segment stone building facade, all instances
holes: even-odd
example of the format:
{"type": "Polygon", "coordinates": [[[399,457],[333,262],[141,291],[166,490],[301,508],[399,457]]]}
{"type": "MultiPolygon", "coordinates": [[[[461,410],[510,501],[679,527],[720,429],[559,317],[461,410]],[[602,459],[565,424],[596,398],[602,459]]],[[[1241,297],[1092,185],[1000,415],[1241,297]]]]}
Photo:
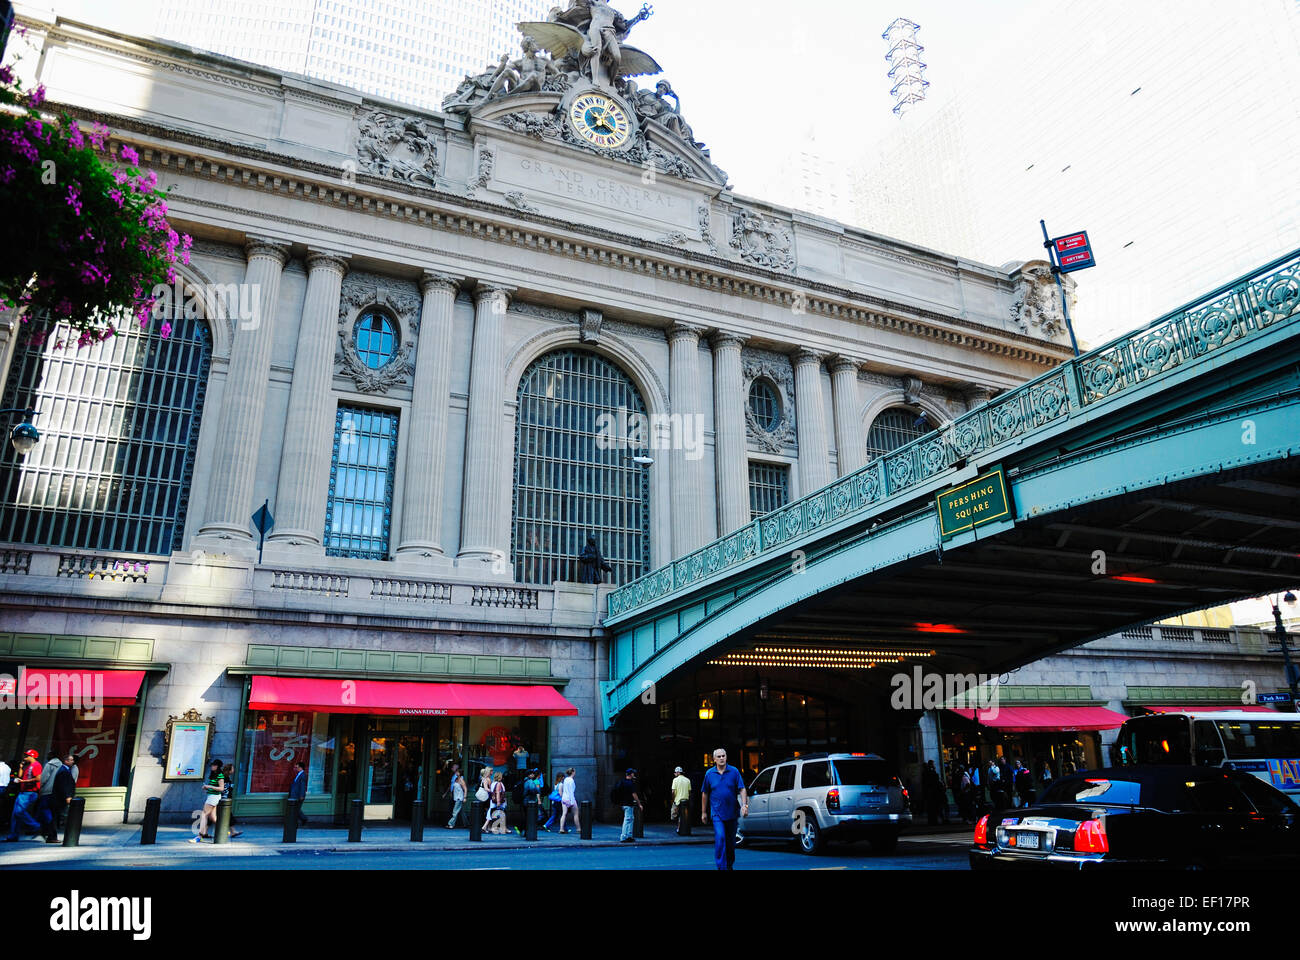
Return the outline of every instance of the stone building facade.
{"type": "MultiPolygon", "coordinates": [[[[575,767],[581,798],[599,797],[614,760],[595,694],[608,669],[600,622],[604,590],[580,581],[577,555],[591,534],[621,583],[862,465],[877,446],[937,425],[1067,357],[1063,329],[1021,309],[1034,264],[1009,272],[736,195],[662,87],[653,94],[551,38],[552,61],[520,61],[503,77],[470,78],[439,112],[415,112],[338,86],[153,41],[28,16],[24,81],[45,83],[52,107],[111,128],[114,151],[130,146],[169,191],[169,219],[195,241],[164,341],[158,323],[77,353],[0,329],[4,406],[35,404],[44,441],[25,460],[7,449],[0,465],[0,668],[142,675],[93,729],[62,711],[31,710],[0,748],[68,746],[106,758],[86,792],[101,815],[139,817],[148,796],[161,796],[168,816],[187,817],[200,800],[198,784],[167,776],[169,718],[214,721],[208,754],[237,762],[241,814],[277,814],[293,759],[309,762],[308,813],[338,813],[343,799],[363,794],[375,817],[438,800],[450,759],[507,769],[575,767]],[[262,544],[250,518],[264,503],[274,520],[262,544]],[[384,705],[348,699],[363,681],[384,705]]],[[[555,38],[573,23],[530,25],[555,38]]]]}

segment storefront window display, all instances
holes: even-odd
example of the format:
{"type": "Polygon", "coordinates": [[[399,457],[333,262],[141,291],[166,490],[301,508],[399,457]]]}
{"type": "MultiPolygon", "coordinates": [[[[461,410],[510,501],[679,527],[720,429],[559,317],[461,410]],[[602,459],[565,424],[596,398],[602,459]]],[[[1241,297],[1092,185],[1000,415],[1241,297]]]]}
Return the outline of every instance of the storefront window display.
{"type": "Polygon", "coordinates": [[[329,733],[329,714],[293,712],[252,711],[247,714],[239,780],[241,794],[287,793],[296,772],[296,764],[300,761],[307,765],[309,796],[332,793],[334,772],[334,742],[329,733]]]}
{"type": "Polygon", "coordinates": [[[0,758],[9,762],[28,749],[37,749],[42,762],[55,753],[61,758],[72,752],[76,760],[79,774],[77,784],[79,788],[124,786],[128,782],[136,729],[136,709],[131,707],[106,707],[90,713],[70,710],[26,709],[12,723],[6,722],[0,738],[0,758]]]}

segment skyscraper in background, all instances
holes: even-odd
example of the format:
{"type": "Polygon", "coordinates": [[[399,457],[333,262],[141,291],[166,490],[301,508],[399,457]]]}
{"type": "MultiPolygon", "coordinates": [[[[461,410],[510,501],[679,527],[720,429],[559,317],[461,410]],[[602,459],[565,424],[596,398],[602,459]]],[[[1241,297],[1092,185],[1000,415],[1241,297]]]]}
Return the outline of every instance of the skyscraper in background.
{"type": "Polygon", "coordinates": [[[943,250],[962,250],[993,265],[1042,257],[1040,217],[1055,234],[1087,228],[1099,266],[1079,275],[1079,329],[1093,344],[1149,319],[1300,245],[1300,192],[1295,187],[1300,130],[1294,82],[1300,74],[1300,4],[1295,0],[1251,0],[1248,16],[1226,15],[1223,6],[1206,0],[1158,0],[1136,4],[1120,0],[1064,0],[1011,24],[980,69],[970,70],[962,86],[910,111],[856,168],[853,219],[873,231],[943,250]]]}
{"type": "Polygon", "coordinates": [[[438,108],[444,96],[454,90],[466,73],[478,73],[504,53],[517,54],[520,36],[514,24],[522,20],[544,19],[554,0],[333,0],[229,0],[219,5],[207,0],[170,0],[160,7],[157,28],[159,37],[240,59],[345,85],[366,93],[430,109],[438,108]]]}

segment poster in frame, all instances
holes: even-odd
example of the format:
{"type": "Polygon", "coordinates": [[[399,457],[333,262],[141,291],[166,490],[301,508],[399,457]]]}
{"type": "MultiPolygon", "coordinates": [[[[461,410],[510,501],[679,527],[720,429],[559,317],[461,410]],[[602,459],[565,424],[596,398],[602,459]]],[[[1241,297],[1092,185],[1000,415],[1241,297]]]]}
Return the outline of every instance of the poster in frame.
{"type": "Polygon", "coordinates": [[[180,717],[169,716],[164,733],[165,753],[163,780],[200,782],[206,778],[206,761],[215,727],[214,718],[201,716],[197,710],[191,709],[180,717]]]}

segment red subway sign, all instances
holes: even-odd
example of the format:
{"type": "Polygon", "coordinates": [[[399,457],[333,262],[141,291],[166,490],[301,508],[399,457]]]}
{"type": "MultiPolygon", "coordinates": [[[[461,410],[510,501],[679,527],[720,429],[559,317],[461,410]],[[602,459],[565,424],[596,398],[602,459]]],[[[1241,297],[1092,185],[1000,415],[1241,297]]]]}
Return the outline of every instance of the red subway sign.
{"type": "Polygon", "coordinates": [[[1058,265],[1061,272],[1066,273],[1095,266],[1096,264],[1086,230],[1056,238],[1051,241],[1055,251],[1058,265]]]}

